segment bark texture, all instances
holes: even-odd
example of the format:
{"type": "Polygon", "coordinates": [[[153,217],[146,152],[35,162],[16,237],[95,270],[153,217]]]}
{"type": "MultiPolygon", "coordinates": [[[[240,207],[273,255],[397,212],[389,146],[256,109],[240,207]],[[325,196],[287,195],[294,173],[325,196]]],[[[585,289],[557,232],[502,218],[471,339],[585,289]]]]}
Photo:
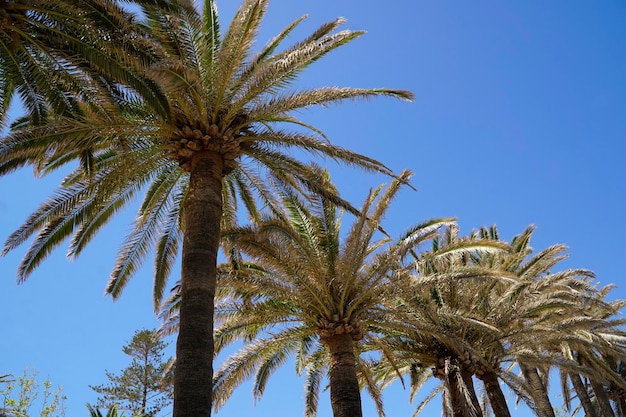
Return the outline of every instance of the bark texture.
{"type": "Polygon", "coordinates": [[[488,370],[480,376],[485,388],[492,409],[496,417],[511,417],[510,411],[500,384],[496,373],[488,370]]]}
{"type": "Polygon", "coordinates": [[[536,367],[520,364],[520,366],[523,375],[528,385],[529,393],[535,404],[536,410],[538,417],[555,417],[554,410],[547,394],[547,389],[540,377],[536,367]]]}
{"type": "Polygon", "coordinates": [[[328,348],[331,356],[330,363],[330,391],[331,403],[334,417],[362,417],[360,390],[356,370],[356,359],[354,353],[354,342],[351,335],[344,333],[322,339],[328,348]]]}
{"type": "Polygon", "coordinates": [[[222,210],[222,161],[219,155],[206,152],[197,152],[191,160],[190,181],[187,195],[184,204],[181,293],[180,316],[180,327],[176,347],[176,362],[174,380],[174,398],[173,417],[211,417],[213,365],[213,319],[217,256],[219,247],[220,225],[222,210]]]}
{"type": "Polygon", "coordinates": [[[601,415],[604,417],[615,417],[615,414],[611,406],[610,400],[606,391],[605,387],[603,383],[593,379],[590,380],[596,399],[596,401],[601,411],[601,415]]]}
{"type": "Polygon", "coordinates": [[[461,376],[463,380],[465,386],[466,392],[470,399],[473,410],[470,410],[473,416],[478,417],[483,417],[482,409],[476,393],[473,381],[473,373],[466,368],[461,365],[461,376]]]}
{"type": "Polygon", "coordinates": [[[579,374],[569,374],[570,378],[575,391],[577,395],[578,399],[583,407],[584,412],[586,417],[600,417],[592,403],[589,397],[588,391],[579,374]]]}
{"type": "Polygon", "coordinates": [[[471,373],[462,371],[457,359],[449,359],[446,359],[446,381],[449,388],[449,393],[452,405],[454,417],[483,417],[482,411],[475,392],[471,373]]]}

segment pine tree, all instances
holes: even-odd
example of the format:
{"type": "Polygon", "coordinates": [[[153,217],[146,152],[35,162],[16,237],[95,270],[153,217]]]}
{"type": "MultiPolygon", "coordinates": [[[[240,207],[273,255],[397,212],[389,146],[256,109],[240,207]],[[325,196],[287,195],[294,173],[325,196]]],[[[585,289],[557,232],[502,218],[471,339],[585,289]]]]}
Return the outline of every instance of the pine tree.
{"type": "Polygon", "coordinates": [[[173,388],[171,383],[163,377],[173,358],[163,360],[164,352],[168,344],[159,338],[154,330],[136,331],[131,341],[122,348],[123,352],[132,358],[131,364],[118,375],[108,371],[105,372],[110,384],[89,387],[101,395],[98,399],[97,406],[101,408],[109,408],[116,406],[121,410],[128,410],[134,415],[154,417],[171,404],[173,396],[173,388]]]}

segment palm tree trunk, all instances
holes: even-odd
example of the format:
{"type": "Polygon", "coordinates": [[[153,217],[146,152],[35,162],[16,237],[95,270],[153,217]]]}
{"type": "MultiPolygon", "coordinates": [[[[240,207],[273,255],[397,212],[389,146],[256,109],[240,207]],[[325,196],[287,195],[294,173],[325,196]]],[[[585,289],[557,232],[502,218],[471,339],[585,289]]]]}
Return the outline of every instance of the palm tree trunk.
{"type": "Polygon", "coordinates": [[[483,417],[482,409],[476,393],[473,381],[473,373],[469,372],[465,367],[461,367],[461,374],[463,382],[464,382],[466,391],[470,398],[474,411],[474,417],[483,417]]]}
{"type": "Polygon", "coordinates": [[[528,385],[529,393],[535,404],[538,417],[555,417],[554,410],[547,394],[547,389],[544,385],[538,372],[536,367],[527,365],[520,363],[520,367],[523,375],[528,385]]]}
{"type": "Polygon", "coordinates": [[[362,417],[360,390],[356,370],[356,359],[354,353],[354,343],[350,334],[336,334],[323,340],[330,352],[330,391],[331,403],[334,417],[362,417]]]}
{"type": "Polygon", "coordinates": [[[184,235],[182,255],[180,325],[176,348],[176,361],[174,375],[174,398],[173,417],[211,417],[211,407],[214,345],[213,340],[213,319],[217,256],[219,247],[220,225],[222,210],[222,161],[219,155],[205,152],[197,152],[191,160],[190,181],[184,205],[183,224],[184,235]]]}
{"type": "Polygon", "coordinates": [[[601,415],[604,417],[616,417],[611,406],[610,401],[605,389],[604,384],[592,378],[591,377],[590,382],[592,387],[595,395],[597,404],[598,404],[601,411],[601,415]]]}
{"type": "Polygon", "coordinates": [[[481,375],[479,377],[483,382],[490,404],[495,416],[500,417],[511,417],[510,411],[501,387],[496,373],[488,370],[481,375]]]}
{"type": "Polygon", "coordinates": [[[453,417],[468,417],[469,415],[464,413],[469,410],[468,408],[460,387],[459,380],[458,370],[449,370],[446,376],[447,383],[448,383],[450,399],[452,405],[453,417]]]}
{"type": "Polygon", "coordinates": [[[463,375],[457,359],[452,359],[448,358],[445,365],[446,369],[445,374],[446,381],[449,388],[449,393],[454,417],[482,417],[482,410],[478,402],[471,379],[471,374],[468,382],[467,377],[463,375]]]}
{"type": "Polygon", "coordinates": [[[575,391],[577,395],[578,399],[582,406],[586,417],[599,417],[599,416],[589,397],[589,393],[582,380],[580,375],[571,373],[569,376],[575,391]]]}

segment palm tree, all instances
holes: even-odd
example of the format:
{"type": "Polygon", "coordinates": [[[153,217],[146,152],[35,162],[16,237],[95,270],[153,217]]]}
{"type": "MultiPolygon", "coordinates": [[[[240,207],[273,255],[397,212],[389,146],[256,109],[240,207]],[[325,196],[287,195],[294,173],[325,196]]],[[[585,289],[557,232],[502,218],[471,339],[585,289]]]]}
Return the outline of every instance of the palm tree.
{"type": "MultiPolygon", "coordinates": [[[[554,273],[549,271],[567,256],[562,254],[567,248],[563,245],[554,245],[531,257],[525,255],[522,263],[509,263],[510,270],[515,272],[519,279],[517,283],[509,288],[494,305],[501,311],[506,311],[505,306],[510,306],[509,312],[515,312],[514,316],[509,313],[502,316],[500,322],[508,334],[506,338],[510,344],[509,355],[515,358],[525,378],[527,391],[534,401],[539,416],[553,416],[554,412],[548,396],[547,378],[552,367],[556,366],[564,376],[582,373],[596,379],[601,368],[580,363],[576,358],[576,352],[602,352],[613,351],[608,339],[621,337],[616,334],[605,336],[607,328],[615,326],[603,319],[588,314],[590,304],[599,310],[616,312],[618,307],[601,300],[603,292],[594,287],[591,281],[595,276],[590,270],[572,269],[554,273]]],[[[531,251],[528,247],[517,253],[530,255],[531,251]]],[[[525,233],[528,241],[532,232],[525,233]]]]}
{"type": "Polygon", "coordinates": [[[0,127],[5,128],[7,119],[7,112],[17,92],[21,97],[25,108],[29,111],[35,122],[39,122],[45,118],[50,103],[55,103],[60,107],[67,104],[67,100],[62,99],[62,92],[58,89],[60,79],[67,74],[61,70],[57,73],[52,70],[55,62],[59,62],[58,58],[51,53],[45,42],[50,39],[56,25],[66,24],[60,28],[63,33],[74,33],[74,30],[64,31],[75,22],[63,17],[68,15],[65,2],[40,2],[38,7],[26,1],[13,1],[1,0],[0,5],[0,127]],[[59,19],[53,11],[56,10],[60,15],[59,19]],[[51,98],[47,102],[44,98],[51,98]],[[46,20],[52,24],[46,24],[46,20]]]}
{"type": "MultiPolygon", "coordinates": [[[[591,283],[592,273],[583,269],[549,273],[563,258],[564,245],[554,245],[534,255],[529,245],[535,227],[530,227],[521,234],[513,238],[508,251],[477,251],[440,259],[432,255],[448,251],[459,242],[451,228],[441,242],[436,240],[432,253],[421,254],[417,263],[415,284],[399,294],[399,311],[403,316],[395,332],[386,339],[393,362],[382,367],[380,373],[384,386],[404,372],[410,375],[414,393],[424,380],[424,370],[430,367],[445,383],[453,415],[465,415],[473,409],[479,414],[478,400],[473,390],[472,375],[483,381],[493,412],[497,415],[510,415],[499,381],[503,381],[541,416],[553,413],[544,377],[553,365],[567,373],[578,372],[595,376],[600,370],[598,366],[582,366],[560,351],[592,352],[591,348],[608,353],[618,354],[608,341],[621,339],[621,333],[613,331],[620,322],[605,320],[589,313],[591,306],[605,314],[618,311],[619,306],[601,301],[604,291],[598,291],[591,283]],[[460,280],[461,271],[469,267],[484,270],[482,279],[460,280]],[[509,369],[519,365],[525,378],[520,380],[509,369]]],[[[491,227],[471,234],[467,240],[478,242],[499,242],[497,228],[491,227]]]]}
{"type": "MultiPolygon", "coordinates": [[[[609,380],[608,387],[608,394],[615,405],[616,416],[617,415],[621,417],[626,415],[626,390],[621,383],[619,384],[609,380]]],[[[620,382],[626,381],[626,370],[625,368],[626,352],[622,353],[624,354],[612,356],[607,356],[603,358],[613,372],[620,377],[620,382]]],[[[623,344],[620,344],[620,348],[624,348],[623,344]]],[[[576,391],[577,395],[578,391],[576,391]]]]}
{"type": "MultiPolygon", "coordinates": [[[[336,204],[319,195],[311,195],[304,199],[287,190],[282,191],[282,205],[276,207],[257,224],[239,227],[224,233],[228,242],[253,258],[257,266],[234,270],[224,278],[223,288],[232,288],[217,316],[221,324],[216,332],[217,344],[220,348],[233,341],[242,339],[246,341],[245,347],[226,360],[215,378],[215,407],[222,406],[237,386],[255,372],[254,396],[260,397],[271,374],[291,355],[295,355],[298,372],[306,371],[306,416],[312,416],[316,413],[319,389],[324,372],[328,372],[332,410],[335,417],[362,416],[359,382],[359,375],[379,406],[379,414],[383,414],[377,387],[373,383],[369,365],[359,354],[363,343],[375,344],[376,335],[368,330],[382,318],[381,307],[394,288],[389,279],[397,264],[399,245],[390,245],[388,236],[376,237],[382,218],[402,182],[409,179],[406,171],[382,193],[379,187],[367,197],[355,222],[343,239],[336,204]]],[[[453,220],[444,219],[426,222],[412,230],[401,240],[416,241],[431,237],[434,230],[453,220]]]]}
{"type": "MultiPolygon", "coordinates": [[[[581,372],[561,370],[561,382],[564,398],[570,398],[572,390],[568,386],[568,380],[570,381],[574,392],[586,414],[591,417],[600,415],[609,416],[622,414],[619,393],[624,391],[626,387],[620,364],[626,354],[624,350],[625,334],[623,329],[624,319],[617,316],[626,303],[624,300],[607,301],[606,297],[614,286],[610,285],[585,294],[578,306],[579,316],[578,321],[589,324],[583,327],[579,325],[571,330],[572,335],[566,340],[557,340],[550,348],[554,351],[559,351],[565,357],[580,364],[581,372]]],[[[572,405],[565,403],[569,410],[572,405]]]]}
{"type": "MultiPolygon", "coordinates": [[[[282,183],[325,193],[313,170],[284,151],[296,148],[368,170],[394,175],[380,162],[330,144],[318,129],[291,131],[280,127],[285,123],[309,127],[291,114],[295,110],[347,100],[385,95],[409,100],[410,92],[384,89],[318,88],[294,92],[291,88],[299,73],[324,55],[360,36],[363,32],[335,31],[344,21],[340,19],[323,25],[305,40],[276,53],[282,42],[303,19],[296,20],[256,54],[252,47],[269,2],[265,0],[245,0],[223,37],[221,33],[214,1],[206,0],[201,15],[191,0],[170,1],[142,0],[136,2],[144,17],[141,28],[134,27],[125,42],[137,42],[150,54],[146,74],[153,84],[144,84],[146,95],[132,82],[127,87],[113,88],[116,107],[102,109],[87,107],[72,117],[59,117],[41,126],[24,126],[0,142],[0,165],[5,173],[31,163],[44,174],[88,155],[88,168],[71,172],[51,199],[28,218],[25,224],[8,238],[3,253],[7,253],[37,233],[17,272],[20,283],[65,238],[72,236],[68,255],[77,256],[97,231],[137,194],[147,186],[134,228],[121,250],[106,291],[117,298],[154,244],[156,248],[154,297],[157,308],[181,242],[182,264],[180,319],[174,382],[174,416],[208,416],[211,412],[213,341],[213,309],[221,222],[224,214],[232,215],[236,209],[224,204],[233,200],[236,189],[251,209],[255,187],[259,187],[266,172],[282,183]]],[[[139,57],[121,58],[123,68],[132,72],[139,57]]],[[[325,192],[328,198],[343,204],[336,194],[325,192]]]]}
{"type": "Polygon", "coordinates": [[[394,327],[388,324],[384,341],[387,351],[392,352],[377,365],[377,375],[384,387],[403,375],[409,375],[411,384],[411,401],[426,381],[433,376],[443,382],[416,409],[415,416],[421,411],[424,405],[439,393],[443,394],[444,410],[448,415],[461,416],[482,416],[484,407],[480,403],[472,377],[477,376],[483,380],[492,409],[500,416],[510,415],[505,399],[497,380],[498,364],[491,361],[491,355],[485,356],[492,343],[500,337],[499,330],[484,313],[484,305],[491,288],[505,286],[512,280],[512,275],[475,263],[475,259],[492,254],[507,253],[508,245],[492,239],[483,239],[474,234],[464,238],[459,238],[457,227],[453,225],[445,230],[441,237],[434,239],[432,250],[414,254],[415,262],[411,271],[412,277],[397,293],[395,302],[389,309],[389,322],[395,322],[394,327]]]}
{"type": "MultiPolygon", "coordinates": [[[[618,342],[622,343],[622,332],[617,330],[622,322],[618,320],[609,320],[610,316],[617,313],[623,305],[622,301],[608,302],[604,300],[610,290],[610,286],[599,290],[593,283],[594,275],[591,271],[579,269],[551,272],[567,255],[562,254],[567,248],[563,245],[553,245],[536,254],[531,253],[530,240],[534,230],[532,226],[511,240],[510,251],[491,254],[483,254],[472,260],[479,265],[503,271],[515,277],[513,281],[504,281],[486,289],[483,305],[473,311],[489,319],[491,324],[500,331],[500,338],[475,349],[479,354],[493,364],[496,370],[505,362],[519,365],[525,380],[522,386],[533,400],[529,405],[535,407],[538,415],[551,416],[554,412],[547,394],[547,377],[552,367],[559,369],[564,379],[581,373],[594,381],[598,379],[616,381],[620,380],[597,364],[598,355],[619,354],[618,342]],[[589,358],[588,363],[583,363],[576,357],[581,354],[589,358]]],[[[499,240],[497,230],[494,226],[490,230],[481,229],[479,233],[483,239],[499,240]]],[[[487,385],[486,376],[492,373],[484,369],[476,374],[487,385]]],[[[566,407],[570,411],[569,394],[564,392],[566,407]]],[[[518,392],[519,383],[508,384],[518,392]]],[[[511,380],[504,374],[500,374],[506,382],[511,380]]],[[[581,403],[585,406],[585,399],[580,397],[581,403]]]]}

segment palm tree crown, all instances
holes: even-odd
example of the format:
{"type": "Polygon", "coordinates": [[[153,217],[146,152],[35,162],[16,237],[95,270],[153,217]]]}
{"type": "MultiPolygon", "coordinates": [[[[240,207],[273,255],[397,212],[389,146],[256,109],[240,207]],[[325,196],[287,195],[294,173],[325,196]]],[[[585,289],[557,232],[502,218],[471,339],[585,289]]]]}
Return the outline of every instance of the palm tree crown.
{"type": "MultiPolygon", "coordinates": [[[[329,373],[332,409],[335,416],[361,416],[358,376],[360,375],[382,411],[378,389],[374,384],[369,366],[359,355],[361,341],[370,341],[377,336],[369,330],[374,324],[378,327],[383,314],[384,300],[394,292],[390,276],[398,265],[399,245],[391,245],[388,236],[375,237],[383,216],[400,184],[409,177],[405,172],[376,200],[382,189],[377,189],[365,201],[356,220],[345,236],[341,234],[340,218],[335,204],[318,195],[308,196],[305,202],[289,191],[283,192],[282,204],[274,209],[257,224],[225,231],[226,240],[258,262],[257,267],[239,268],[224,276],[222,287],[232,292],[223,294],[224,302],[218,310],[218,319],[221,323],[216,333],[218,348],[240,338],[250,341],[242,350],[227,360],[216,375],[215,406],[220,407],[240,383],[256,370],[254,393],[259,398],[262,394],[269,376],[293,353],[297,358],[298,372],[306,371],[306,415],[316,415],[318,390],[325,371],[329,373]]],[[[452,219],[428,221],[405,238],[414,242],[421,237],[431,237],[425,230],[433,231],[452,219]]]]}
{"type": "MultiPolygon", "coordinates": [[[[416,275],[413,285],[399,292],[398,308],[393,311],[400,321],[384,342],[391,353],[389,363],[382,362],[378,372],[385,385],[404,373],[411,375],[412,396],[432,374],[443,380],[447,414],[456,416],[481,415],[481,408],[473,387],[473,376],[483,381],[492,411],[499,416],[510,415],[499,381],[503,381],[540,416],[555,415],[547,393],[547,376],[551,368],[557,367],[565,376],[583,374],[593,380],[620,385],[619,377],[600,366],[598,360],[609,355],[619,356],[623,354],[623,332],[618,329],[622,321],[606,319],[618,311],[624,303],[604,301],[608,289],[597,289],[593,283],[594,273],[583,269],[571,269],[555,272],[550,271],[566,258],[564,245],[553,245],[533,255],[530,240],[534,230],[532,226],[512,239],[507,250],[463,252],[453,250],[461,241],[450,228],[444,239],[435,241],[432,252],[421,254],[416,265],[416,275]],[[584,367],[574,359],[581,354],[587,355],[588,363],[584,367]],[[521,369],[523,377],[518,376],[512,369],[521,369]]],[[[495,226],[471,234],[468,240],[484,245],[501,242],[495,226]]]]}
{"type": "Polygon", "coordinates": [[[237,208],[232,203],[238,194],[254,216],[254,198],[265,195],[264,176],[289,186],[317,191],[340,204],[350,206],[319,183],[315,170],[286,152],[295,148],[369,170],[393,175],[387,167],[372,159],[333,145],[316,129],[292,117],[295,110],[347,100],[382,95],[411,99],[410,92],[384,89],[321,88],[295,91],[292,87],[300,72],[329,52],[360,36],[363,32],[335,31],[344,21],[340,19],[323,25],[303,41],[279,50],[284,40],[303,19],[296,20],[256,53],[252,48],[269,1],[265,0],[245,0],[225,33],[221,33],[214,1],[206,0],[201,14],[191,0],[173,1],[137,0],[143,19],[140,26],[133,24],[121,41],[131,44],[137,53],[119,55],[109,74],[103,66],[103,80],[113,80],[104,87],[107,98],[100,107],[83,105],[69,117],[56,117],[45,124],[22,126],[0,142],[0,168],[3,174],[32,163],[44,174],[79,159],[81,167],[68,175],[57,192],[5,242],[4,254],[37,234],[17,271],[21,282],[64,239],[71,236],[69,255],[76,257],[101,227],[140,192],[145,191],[134,229],[123,244],[106,291],[117,297],[152,248],[156,247],[154,298],[157,307],[182,242],[181,323],[177,346],[174,416],[209,416],[211,406],[213,301],[221,222],[233,218],[237,208]],[[284,123],[309,129],[286,130],[284,123]]]}

